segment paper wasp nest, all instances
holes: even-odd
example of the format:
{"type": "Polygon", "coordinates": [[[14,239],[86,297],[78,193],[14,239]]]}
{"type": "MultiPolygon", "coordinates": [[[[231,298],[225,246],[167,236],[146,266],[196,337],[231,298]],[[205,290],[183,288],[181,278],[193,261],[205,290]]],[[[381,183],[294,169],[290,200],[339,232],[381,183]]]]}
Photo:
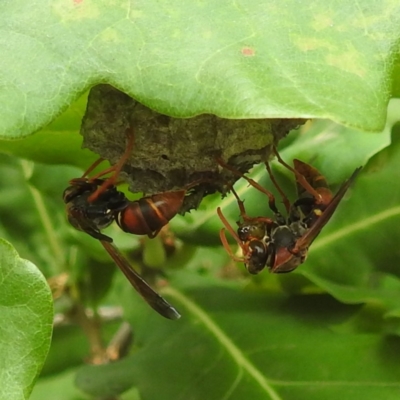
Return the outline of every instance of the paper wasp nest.
{"type": "Polygon", "coordinates": [[[85,115],[83,119],[81,132],[84,138],[83,147],[88,148],[114,164],[118,161],[125,149],[127,141],[125,132],[130,125],[134,133],[134,148],[130,158],[123,168],[122,179],[128,182],[132,192],[142,192],[146,195],[180,189],[194,181],[204,178],[204,182],[194,188],[186,198],[181,212],[196,208],[205,195],[218,191],[224,194],[232,183],[238,179],[228,171],[221,169],[215,158],[220,157],[240,171],[245,172],[255,164],[269,159],[272,144],[276,143],[291,130],[302,124],[304,120],[263,119],[239,120],[222,119],[212,115],[206,114],[186,119],[174,118],[155,112],[109,85],[98,85],[91,90],[85,115]]]}

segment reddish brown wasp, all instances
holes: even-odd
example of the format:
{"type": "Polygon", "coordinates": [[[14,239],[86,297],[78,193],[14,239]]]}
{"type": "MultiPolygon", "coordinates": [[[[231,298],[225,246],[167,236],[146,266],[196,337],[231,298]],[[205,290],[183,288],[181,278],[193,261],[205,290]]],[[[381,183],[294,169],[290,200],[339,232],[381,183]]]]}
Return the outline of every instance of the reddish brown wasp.
{"type": "Polygon", "coordinates": [[[224,225],[242,249],[243,257],[236,257],[231,251],[225,236],[225,228],[220,231],[221,240],[225,248],[234,260],[244,262],[249,272],[255,275],[267,266],[271,272],[280,273],[292,271],[305,261],[309,247],[332,216],[344,195],[358,174],[361,168],[357,168],[348,180],[343,183],[334,197],[324,177],[313,167],[299,160],[294,160],[294,169],[283,161],[275,149],[275,153],[279,162],[291,171],[296,176],[298,199],[291,205],[275,179],[268,163],[265,164],[270,177],[282,197],[287,213],[286,218],[277,210],[274,195],[254,181],[219,159],[220,165],[245,179],[254,187],[268,196],[270,208],[274,214],[274,218],[262,217],[250,217],[246,214],[243,202],[239,198],[235,191],[233,191],[238,203],[242,222],[239,222],[237,232],[235,232],[218,207],[217,212],[224,225]]]}
{"type": "Polygon", "coordinates": [[[163,316],[170,319],[179,319],[180,315],[175,308],[149,286],[132,268],[129,263],[113,243],[112,239],[100,232],[115,220],[123,231],[139,235],[147,235],[152,238],[176,215],[182,206],[187,190],[198,184],[200,180],[187,185],[184,189],[151,195],[135,201],[129,201],[122,192],[118,191],[116,187],[120,171],[132,152],[134,137],[132,129],[127,129],[128,144],[125,152],[117,164],[89,178],[88,176],[99,163],[104,160],[99,159],[84,173],[82,177],[73,179],[69,182],[70,186],[64,191],[63,198],[66,205],[67,216],[71,225],[99,240],[135,289],[153,309],[163,316]],[[113,174],[108,178],[100,178],[110,173],[113,174]]]}

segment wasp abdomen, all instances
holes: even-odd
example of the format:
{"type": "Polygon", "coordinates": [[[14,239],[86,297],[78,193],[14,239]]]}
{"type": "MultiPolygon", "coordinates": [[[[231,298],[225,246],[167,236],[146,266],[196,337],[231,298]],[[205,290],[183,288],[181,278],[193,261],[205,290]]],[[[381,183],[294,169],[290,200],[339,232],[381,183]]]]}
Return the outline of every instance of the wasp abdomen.
{"type": "Polygon", "coordinates": [[[155,232],[160,230],[164,226],[176,215],[182,206],[186,190],[180,190],[178,191],[166,192],[142,198],[136,201],[131,202],[125,209],[120,212],[117,222],[123,231],[134,234],[141,235],[150,235],[155,232]]]}

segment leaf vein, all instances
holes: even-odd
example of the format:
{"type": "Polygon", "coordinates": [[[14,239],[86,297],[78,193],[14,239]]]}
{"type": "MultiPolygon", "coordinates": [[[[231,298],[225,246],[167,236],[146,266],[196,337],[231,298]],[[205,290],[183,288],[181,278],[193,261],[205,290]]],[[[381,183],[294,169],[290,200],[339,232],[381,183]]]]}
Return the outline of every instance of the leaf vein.
{"type": "Polygon", "coordinates": [[[266,378],[247,358],[243,353],[213,320],[207,314],[204,310],[179,291],[171,287],[168,287],[163,290],[163,294],[167,294],[184,304],[187,309],[200,320],[207,329],[211,332],[237,364],[241,368],[249,374],[265,392],[269,395],[272,400],[282,400],[276,391],[272,387],[270,383],[266,378]]]}

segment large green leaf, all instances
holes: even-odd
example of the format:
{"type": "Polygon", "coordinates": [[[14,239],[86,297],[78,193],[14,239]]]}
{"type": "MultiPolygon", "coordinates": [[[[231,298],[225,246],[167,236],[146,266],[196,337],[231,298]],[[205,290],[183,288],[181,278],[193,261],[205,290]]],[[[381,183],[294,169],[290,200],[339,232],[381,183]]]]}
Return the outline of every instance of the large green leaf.
{"type": "Polygon", "coordinates": [[[53,308],[50,290],[42,275],[36,267],[28,261],[21,259],[10,244],[0,238],[0,306],[1,310],[0,331],[0,399],[15,400],[27,399],[33,387],[35,381],[43,365],[49,349],[52,330],[53,308]]]}
{"type": "Polygon", "coordinates": [[[0,61],[0,113],[0,131],[3,136],[16,138],[27,135],[47,124],[93,84],[107,82],[117,87],[153,109],[172,116],[187,117],[209,112],[227,118],[312,117],[328,118],[368,130],[382,129],[384,122],[386,105],[390,94],[392,66],[398,50],[400,14],[400,4],[395,0],[378,1],[374,0],[363,1],[362,6],[343,0],[327,1],[300,2],[293,0],[261,2],[254,0],[246,0],[238,4],[226,0],[183,4],[170,1],[138,1],[126,0],[122,2],[71,0],[30,1],[28,7],[24,0],[1,2],[0,17],[2,27],[0,61]]]}
{"type": "Polygon", "coordinates": [[[384,341],[379,335],[363,334],[352,331],[344,331],[339,327],[357,311],[357,307],[340,305],[327,296],[306,296],[289,299],[281,295],[268,295],[239,291],[238,287],[198,286],[196,290],[181,291],[177,289],[168,288],[163,292],[182,311],[183,319],[173,322],[163,320],[146,306],[126,307],[130,321],[134,325],[137,352],[121,362],[99,367],[86,367],[78,374],[77,383],[80,388],[93,395],[111,396],[134,385],[138,387],[141,395],[145,400],[160,399],[164,400],[177,399],[240,400],[244,398],[259,399],[327,399],[350,398],[354,400],[369,398],[397,399],[400,387],[398,381],[400,366],[395,356],[400,346],[400,340],[384,341]]]}

